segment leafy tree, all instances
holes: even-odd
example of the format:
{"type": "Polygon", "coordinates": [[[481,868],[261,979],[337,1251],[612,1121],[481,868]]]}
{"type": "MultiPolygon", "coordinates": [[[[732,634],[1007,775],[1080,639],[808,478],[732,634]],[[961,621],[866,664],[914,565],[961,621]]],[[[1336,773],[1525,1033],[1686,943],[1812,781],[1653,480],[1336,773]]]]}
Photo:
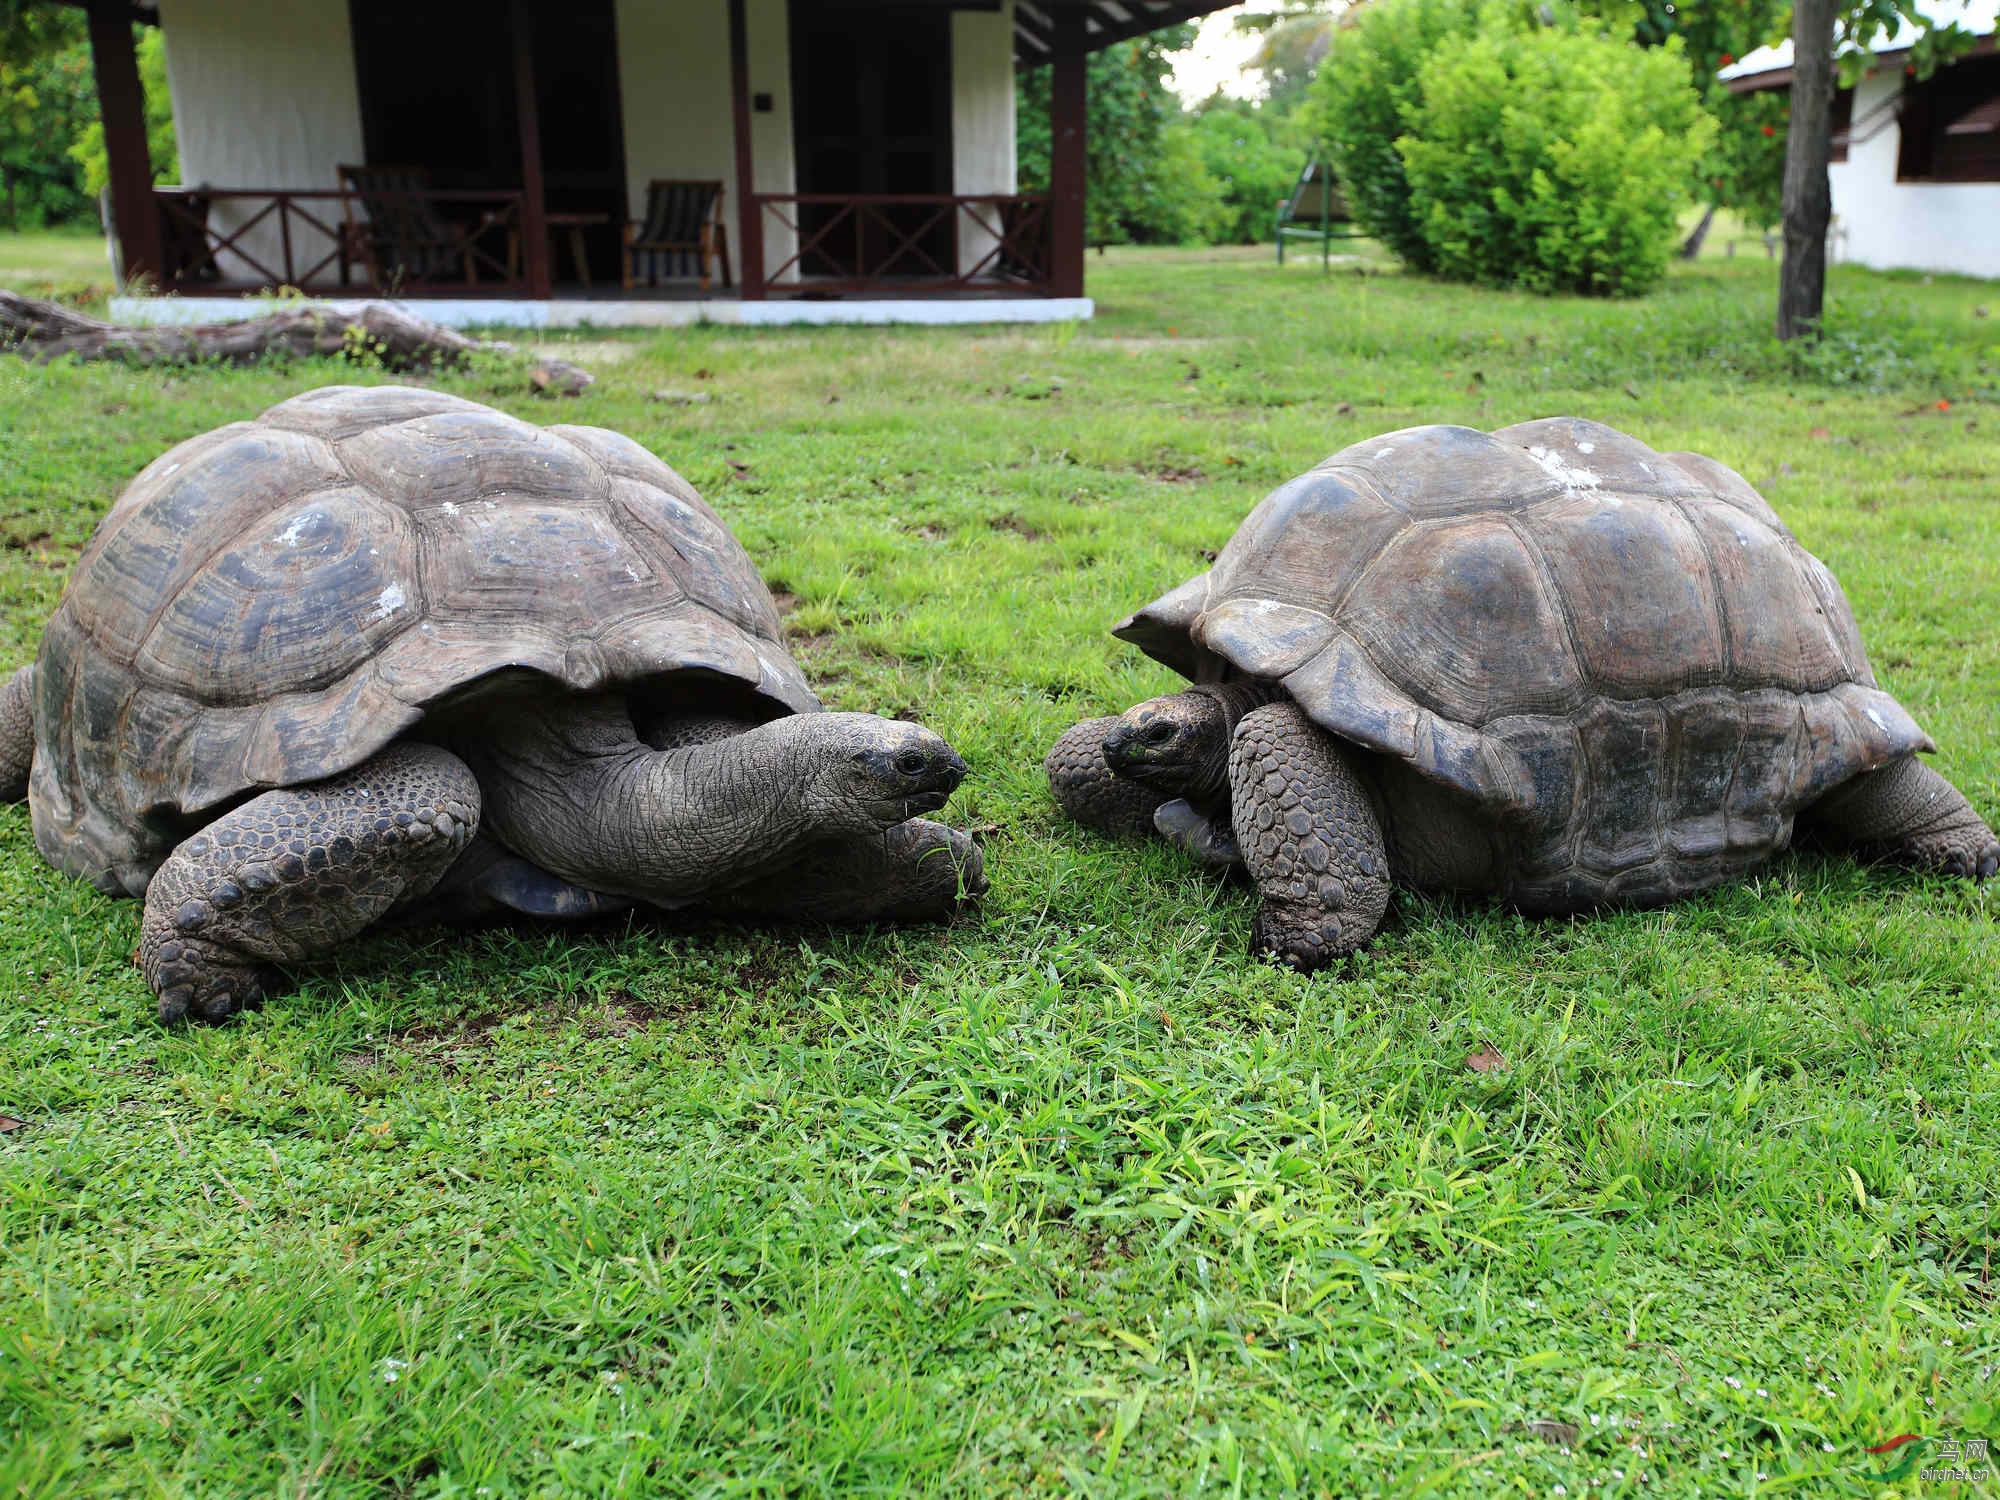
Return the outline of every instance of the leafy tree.
{"type": "Polygon", "coordinates": [[[82,13],[67,7],[46,6],[20,7],[16,0],[0,0],[0,215],[10,227],[33,226],[66,218],[86,207],[74,166],[64,151],[85,120],[95,117],[96,107],[82,13]]]}
{"type": "Polygon", "coordinates": [[[1210,238],[1217,243],[1251,244],[1266,241],[1271,237],[1275,204],[1290,192],[1307,157],[1303,128],[1281,112],[1279,105],[1227,99],[1218,95],[1203,104],[1186,127],[1205,167],[1220,189],[1221,222],[1210,238]]]}
{"type": "MultiPolygon", "coordinates": [[[[0,0],[0,213],[11,227],[41,224],[94,215],[96,196],[108,179],[86,19],[77,7],[21,0],[0,0]]],[[[146,92],[150,150],[156,180],[171,180],[178,172],[162,41],[157,28],[140,28],[137,45],[140,74],[146,92]]]]}
{"type": "MultiPolygon", "coordinates": [[[[1181,113],[1179,100],[1165,81],[1173,66],[1166,54],[1187,48],[1196,28],[1182,23],[1094,53],[1086,60],[1088,110],[1086,232],[1092,244],[1125,243],[1144,233],[1146,224],[1171,221],[1178,211],[1168,200],[1174,188],[1162,174],[1166,129],[1181,113]]],[[[1051,67],[1044,66],[1017,74],[1017,175],[1023,191],[1045,192],[1049,184],[1050,145],[1049,110],[1051,67]]]]}
{"type": "Polygon", "coordinates": [[[1289,113],[1304,101],[1313,77],[1330,46],[1336,22],[1334,0],[1282,0],[1277,11],[1241,13],[1232,24],[1237,31],[1262,35],[1258,50],[1244,67],[1263,74],[1263,102],[1282,113],[1289,113]]]}
{"type": "Polygon", "coordinates": [[[1156,168],[1158,179],[1125,226],[1133,239],[1143,243],[1194,245],[1222,242],[1228,237],[1234,216],[1226,198],[1225,183],[1210,169],[1195,122],[1186,119],[1176,119],[1163,129],[1156,168]]]}

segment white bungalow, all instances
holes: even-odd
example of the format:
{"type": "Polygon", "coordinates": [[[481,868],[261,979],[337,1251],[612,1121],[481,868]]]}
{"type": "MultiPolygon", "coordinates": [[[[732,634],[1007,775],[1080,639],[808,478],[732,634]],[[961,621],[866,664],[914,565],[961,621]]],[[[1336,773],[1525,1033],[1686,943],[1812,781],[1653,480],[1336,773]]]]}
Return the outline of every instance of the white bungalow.
{"type": "Polygon", "coordinates": [[[122,267],[176,294],[175,320],[213,313],[219,300],[282,285],[329,297],[381,293],[436,299],[426,310],[450,321],[577,322],[974,320],[1089,315],[1084,293],[1085,54],[1220,7],[1230,0],[53,0],[87,8],[111,169],[110,197],[122,267]],[[131,36],[134,19],[162,28],[183,185],[152,185],[131,36]],[[1016,191],[1014,71],[1052,61],[1053,182],[1047,195],[1016,191]]]}
{"type": "MultiPolygon", "coordinates": [[[[1906,69],[1915,31],[1906,23],[1875,48],[1871,68],[1855,89],[1837,91],[1834,106],[1834,150],[1830,173],[1834,219],[1829,238],[1830,257],[1880,269],[1905,268],[2000,278],[2000,58],[1994,36],[2000,0],[1919,0],[1921,9],[1941,21],[1954,21],[1980,38],[1972,53],[1920,82],[1906,69]]],[[[1793,49],[1788,41],[1747,55],[1720,73],[1734,92],[1790,87],[1793,49]]]]}

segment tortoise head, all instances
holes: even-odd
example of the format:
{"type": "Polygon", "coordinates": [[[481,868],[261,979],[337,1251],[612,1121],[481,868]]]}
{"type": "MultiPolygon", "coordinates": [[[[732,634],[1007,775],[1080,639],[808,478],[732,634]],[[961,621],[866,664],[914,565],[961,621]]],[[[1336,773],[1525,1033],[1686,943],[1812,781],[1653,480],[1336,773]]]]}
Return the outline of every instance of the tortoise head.
{"type": "Polygon", "coordinates": [[[1227,785],[1231,724],[1225,707],[1212,693],[1185,692],[1147,700],[1128,710],[1104,738],[1102,752],[1105,762],[1114,772],[1162,792],[1191,799],[1214,799],[1227,785]]]}

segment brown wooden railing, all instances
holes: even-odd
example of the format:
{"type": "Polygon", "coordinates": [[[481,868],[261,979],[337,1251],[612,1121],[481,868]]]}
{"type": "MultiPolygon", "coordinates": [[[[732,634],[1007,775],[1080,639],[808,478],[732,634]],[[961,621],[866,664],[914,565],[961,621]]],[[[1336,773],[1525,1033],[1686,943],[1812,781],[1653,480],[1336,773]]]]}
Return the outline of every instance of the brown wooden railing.
{"type": "Polygon", "coordinates": [[[162,291],[227,295],[287,287],[317,295],[356,293],[421,296],[520,296],[527,291],[520,260],[523,194],[518,191],[354,191],[183,187],[153,190],[161,220],[164,268],[162,291]]]}
{"type": "Polygon", "coordinates": [[[947,195],[757,194],[753,200],[762,221],[764,243],[787,256],[767,273],[757,266],[743,267],[744,297],[753,299],[768,296],[990,292],[1041,295],[1050,293],[1049,205],[1044,195],[947,195]]]}

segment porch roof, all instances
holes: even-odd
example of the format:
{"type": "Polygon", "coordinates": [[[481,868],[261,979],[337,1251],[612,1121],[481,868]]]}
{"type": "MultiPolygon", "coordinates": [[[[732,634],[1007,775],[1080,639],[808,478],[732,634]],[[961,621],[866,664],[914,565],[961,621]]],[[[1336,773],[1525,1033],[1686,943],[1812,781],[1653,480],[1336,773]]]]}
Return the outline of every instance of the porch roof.
{"type": "MultiPolygon", "coordinates": [[[[1237,0],[1083,0],[1073,7],[1084,12],[1085,51],[1099,50],[1175,24],[1196,19],[1241,2],[1237,0]]],[[[1017,67],[1033,67],[1050,61],[1054,52],[1054,28],[1051,12],[1069,0],[1014,0],[1014,53],[1017,67]]]]}
{"type": "MultiPolygon", "coordinates": [[[[1054,53],[1054,9],[1074,7],[1084,13],[1085,51],[1096,51],[1184,21],[1191,21],[1236,4],[1241,0],[1016,0],[1014,16],[1014,56],[1017,67],[1033,67],[1050,61],[1054,53]]],[[[134,22],[158,25],[158,0],[127,0],[134,22]]],[[[996,8],[976,0],[942,0],[947,5],[969,8],[996,8]]],[[[52,3],[88,6],[91,0],[52,0],[52,3]]]]}

